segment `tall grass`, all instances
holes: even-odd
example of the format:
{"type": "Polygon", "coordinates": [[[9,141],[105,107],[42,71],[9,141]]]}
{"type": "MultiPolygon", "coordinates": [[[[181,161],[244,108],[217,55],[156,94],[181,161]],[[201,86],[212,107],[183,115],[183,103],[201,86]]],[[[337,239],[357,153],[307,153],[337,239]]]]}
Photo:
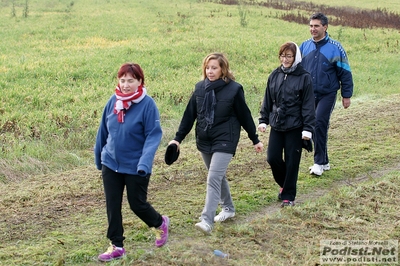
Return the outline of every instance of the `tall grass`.
{"type": "MultiPolygon", "coordinates": [[[[251,6],[228,6],[198,1],[173,0],[166,3],[160,0],[142,2],[99,0],[74,2],[65,0],[44,2],[32,0],[24,2],[3,2],[0,7],[2,32],[0,67],[1,76],[0,85],[0,148],[2,152],[1,160],[6,164],[17,159],[22,163],[10,165],[16,177],[61,170],[79,165],[92,164],[91,150],[103,106],[112,93],[116,82],[115,78],[118,67],[126,61],[136,61],[144,68],[148,90],[158,103],[164,127],[163,145],[171,138],[195,83],[200,79],[201,73],[200,67],[203,57],[210,52],[219,51],[227,54],[238,82],[244,85],[247,101],[256,119],[268,74],[278,65],[277,52],[279,45],[288,40],[300,43],[309,37],[308,26],[280,20],[278,15],[281,11],[251,6]],[[28,2],[29,16],[22,16],[28,2]]],[[[354,75],[355,97],[374,97],[396,93],[400,85],[398,77],[399,31],[387,29],[359,29],[329,26],[329,34],[340,41],[347,50],[354,75]]]]}

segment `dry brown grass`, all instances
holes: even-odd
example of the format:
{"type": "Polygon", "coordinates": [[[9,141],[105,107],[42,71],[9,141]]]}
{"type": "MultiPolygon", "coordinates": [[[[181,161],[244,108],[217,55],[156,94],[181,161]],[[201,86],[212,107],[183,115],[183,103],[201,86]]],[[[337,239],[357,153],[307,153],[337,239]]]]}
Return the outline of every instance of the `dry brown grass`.
{"type": "Polygon", "coordinates": [[[339,25],[357,28],[377,28],[375,27],[400,29],[400,14],[381,8],[373,9],[375,10],[364,9],[346,6],[342,7],[336,7],[325,4],[317,4],[310,2],[303,1],[283,0],[256,1],[252,0],[219,0],[214,2],[227,5],[237,5],[241,4],[256,5],[285,11],[287,12],[279,17],[284,20],[301,24],[308,24],[310,14],[317,12],[321,12],[331,18],[329,22],[330,25],[339,25]],[[296,10],[296,14],[292,12],[296,10]]]}

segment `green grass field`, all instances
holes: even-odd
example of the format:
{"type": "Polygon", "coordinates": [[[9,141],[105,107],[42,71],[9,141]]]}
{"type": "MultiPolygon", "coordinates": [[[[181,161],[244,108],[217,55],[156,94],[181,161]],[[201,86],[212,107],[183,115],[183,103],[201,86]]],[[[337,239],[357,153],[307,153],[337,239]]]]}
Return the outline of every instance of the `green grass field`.
{"type": "MultiPolygon", "coordinates": [[[[171,217],[171,237],[168,245],[160,249],[153,248],[154,234],[124,206],[127,258],[108,265],[317,265],[319,261],[319,241],[323,239],[400,239],[399,208],[396,200],[399,190],[400,126],[399,29],[377,28],[358,29],[345,26],[329,26],[328,33],[341,42],[348,54],[354,77],[355,89],[351,107],[344,111],[339,101],[334,111],[330,130],[329,149],[333,168],[321,178],[310,178],[307,169],[312,163],[312,154],[303,154],[299,176],[299,205],[292,209],[280,211],[276,198],[277,189],[263,154],[254,154],[249,140],[243,135],[237,152],[227,172],[238,214],[231,222],[217,226],[212,237],[205,238],[193,229],[204,203],[206,173],[191,134],[182,145],[182,153],[177,163],[167,167],[162,160],[167,142],[173,137],[186,104],[195,84],[201,77],[201,62],[206,54],[217,51],[226,53],[238,82],[244,85],[246,99],[256,121],[269,73],[280,64],[277,57],[279,45],[290,40],[299,43],[310,37],[307,24],[283,21],[278,16],[286,11],[246,5],[222,5],[207,1],[175,0],[121,1],[105,0],[71,1],[10,0],[0,2],[0,23],[2,30],[0,49],[0,225],[0,265],[97,265],[95,257],[107,247],[105,206],[100,173],[94,168],[92,149],[102,110],[116,84],[116,72],[122,63],[130,61],[139,63],[145,72],[148,91],[160,108],[164,136],[156,157],[149,198],[157,210],[171,217]],[[212,254],[212,249],[221,249],[231,255],[229,260],[221,260],[212,254]]],[[[373,9],[384,8],[393,12],[400,12],[400,2],[351,1],[335,1],[334,5],[373,9]]],[[[261,138],[266,146],[269,134],[262,134],[261,138]]]]}
{"type": "MultiPolygon", "coordinates": [[[[13,1],[15,17],[11,16],[13,4],[4,1],[1,6],[2,37],[5,41],[0,44],[2,53],[0,68],[2,76],[0,83],[1,93],[0,114],[2,159],[1,164],[11,164],[16,176],[63,171],[72,167],[91,164],[91,149],[96,129],[103,106],[111,94],[116,83],[115,76],[119,66],[126,61],[140,62],[145,71],[149,92],[156,100],[161,111],[166,138],[163,143],[171,138],[194,85],[201,77],[200,64],[205,55],[211,52],[220,51],[226,53],[238,81],[244,85],[247,100],[256,118],[268,75],[278,65],[277,48],[288,39],[299,43],[310,37],[307,25],[285,22],[275,17],[283,12],[255,6],[229,6],[197,1],[174,1],[166,5],[159,1],[136,2],[99,0],[82,2],[66,1],[29,1],[28,18],[23,17],[24,1],[13,1]],[[240,11],[246,12],[246,27],[241,26],[240,11]]],[[[400,85],[398,74],[399,32],[393,29],[356,29],[339,26],[330,26],[329,33],[340,41],[347,50],[354,73],[355,97],[376,97],[396,93],[400,85]]],[[[0,170],[0,178],[10,178],[9,173],[0,170]]],[[[398,3],[393,9],[400,10],[398,3]]]]}

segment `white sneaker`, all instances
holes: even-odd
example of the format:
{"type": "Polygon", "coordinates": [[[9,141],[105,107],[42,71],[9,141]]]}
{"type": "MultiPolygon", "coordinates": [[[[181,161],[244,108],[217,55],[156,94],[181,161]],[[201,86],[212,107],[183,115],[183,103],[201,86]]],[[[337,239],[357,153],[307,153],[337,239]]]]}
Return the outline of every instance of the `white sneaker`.
{"type": "Polygon", "coordinates": [[[318,176],[321,176],[324,171],[324,166],[322,165],[315,164],[311,167],[310,168],[310,174],[314,174],[318,176]]]}
{"type": "Polygon", "coordinates": [[[195,224],[196,229],[197,229],[203,233],[205,235],[211,235],[212,227],[212,226],[208,224],[208,223],[203,220],[200,222],[195,224]]]}
{"type": "Polygon", "coordinates": [[[218,214],[218,215],[214,217],[214,222],[222,222],[226,220],[227,219],[231,218],[235,216],[235,212],[230,212],[223,210],[218,214]]]}
{"type": "MultiPolygon", "coordinates": [[[[330,170],[331,169],[330,164],[330,163],[326,164],[321,166],[323,166],[323,170],[326,171],[330,170]]],[[[314,167],[312,166],[310,166],[309,169],[310,170],[314,167]]]]}

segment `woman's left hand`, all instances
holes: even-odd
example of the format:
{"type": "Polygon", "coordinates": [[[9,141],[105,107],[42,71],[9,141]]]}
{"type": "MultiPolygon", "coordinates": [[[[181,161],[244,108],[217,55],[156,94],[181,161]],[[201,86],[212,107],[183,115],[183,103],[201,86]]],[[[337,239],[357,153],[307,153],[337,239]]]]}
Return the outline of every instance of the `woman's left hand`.
{"type": "Polygon", "coordinates": [[[260,142],[254,145],[254,147],[257,153],[262,151],[263,149],[263,144],[260,140],[260,142]]]}

